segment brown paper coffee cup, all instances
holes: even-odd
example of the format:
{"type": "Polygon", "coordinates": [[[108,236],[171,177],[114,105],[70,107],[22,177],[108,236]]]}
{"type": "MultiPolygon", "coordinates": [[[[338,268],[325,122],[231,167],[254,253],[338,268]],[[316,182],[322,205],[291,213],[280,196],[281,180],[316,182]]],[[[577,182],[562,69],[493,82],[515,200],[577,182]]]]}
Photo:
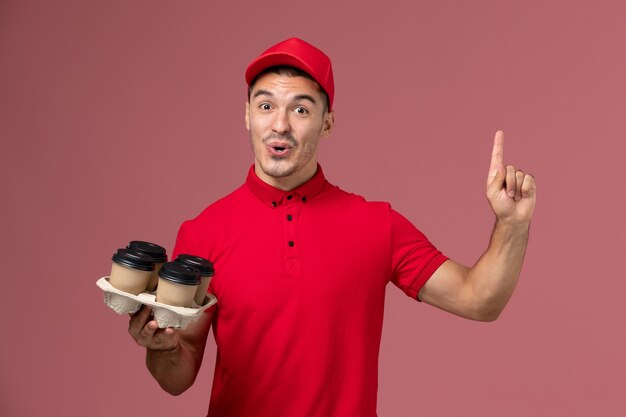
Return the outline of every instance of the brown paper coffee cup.
{"type": "Polygon", "coordinates": [[[112,267],[109,279],[110,284],[121,291],[135,295],[139,294],[145,290],[151,275],[154,269],[154,261],[149,256],[127,249],[120,249],[112,256],[112,267]]]}
{"type": "Polygon", "coordinates": [[[193,307],[194,298],[200,281],[199,271],[193,267],[187,266],[177,262],[168,262],[164,264],[159,273],[159,280],[156,292],[156,301],[170,306],[193,307]]]}

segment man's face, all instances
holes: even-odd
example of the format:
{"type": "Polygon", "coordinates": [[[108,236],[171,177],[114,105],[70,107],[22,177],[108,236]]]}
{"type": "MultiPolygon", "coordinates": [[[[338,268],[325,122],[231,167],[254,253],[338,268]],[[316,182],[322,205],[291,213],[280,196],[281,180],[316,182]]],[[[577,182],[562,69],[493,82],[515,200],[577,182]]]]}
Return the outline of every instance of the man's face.
{"type": "Polygon", "coordinates": [[[264,182],[282,189],[291,189],[301,184],[314,175],[317,165],[317,146],[320,139],[329,135],[333,125],[333,113],[325,111],[325,99],[314,81],[300,76],[292,77],[269,73],[260,77],[253,86],[249,100],[246,104],[246,127],[250,133],[252,146],[255,157],[255,172],[264,182]]]}

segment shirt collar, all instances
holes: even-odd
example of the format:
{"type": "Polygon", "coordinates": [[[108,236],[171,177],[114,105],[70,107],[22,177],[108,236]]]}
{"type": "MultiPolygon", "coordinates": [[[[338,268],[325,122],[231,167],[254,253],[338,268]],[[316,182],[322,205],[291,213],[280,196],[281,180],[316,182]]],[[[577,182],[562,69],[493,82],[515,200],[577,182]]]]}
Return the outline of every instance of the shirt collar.
{"type": "Polygon", "coordinates": [[[299,197],[303,202],[307,202],[321,192],[327,182],[321,167],[318,163],[316,172],[313,177],[303,184],[292,190],[288,191],[284,191],[274,187],[262,181],[256,174],[254,169],[254,165],[251,166],[246,181],[246,185],[254,195],[264,203],[272,207],[275,207],[281,204],[285,198],[290,199],[294,197],[299,197]]]}

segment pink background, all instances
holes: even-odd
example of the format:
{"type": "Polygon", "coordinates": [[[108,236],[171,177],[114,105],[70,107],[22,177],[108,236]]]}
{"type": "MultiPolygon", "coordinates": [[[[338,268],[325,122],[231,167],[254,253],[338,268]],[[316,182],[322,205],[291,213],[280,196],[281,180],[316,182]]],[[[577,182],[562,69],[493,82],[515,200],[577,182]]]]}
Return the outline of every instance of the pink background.
{"type": "Polygon", "coordinates": [[[506,132],[505,158],[536,176],[540,188],[530,244],[518,289],[499,321],[488,324],[466,321],[410,300],[393,286],[389,287],[380,362],[379,416],[623,416],[626,405],[625,275],[619,260],[626,250],[623,186],[626,120],[626,4],[622,1],[342,1],[242,3],[223,1],[0,1],[0,150],[2,269],[0,313],[3,321],[0,348],[0,412],[1,416],[205,416],[216,349],[211,337],[197,384],[179,398],[163,393],[144,368],[144,352],[127,336],[127,319],[108,310],[94,281],[109,272],[112,252],[132,238],[159,242],[171,251],[179,224],[243,182],[252,158],[243,119],[245,95],[243,72],[248,62],[269,45],[295,34],[319,46],[333,58],[336,77],[336,131],[321,147],[321,162],[330,181],[373,200],[386,200],[421,228],[447,255],[471,265],[486,247],[493,220],[483,193],[494,131],[502,128],[506,132]]]}

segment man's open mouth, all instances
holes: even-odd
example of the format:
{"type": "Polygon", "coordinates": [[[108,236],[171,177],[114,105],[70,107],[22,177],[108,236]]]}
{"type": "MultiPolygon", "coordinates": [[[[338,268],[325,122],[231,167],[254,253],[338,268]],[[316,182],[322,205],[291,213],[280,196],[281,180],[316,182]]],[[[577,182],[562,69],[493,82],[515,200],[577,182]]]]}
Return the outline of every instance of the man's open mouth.
{"type": "Polygon", "coordinates": [[[267,144],[268,148],[273,155],[281,156],[285,156],[286,155],[293,149],[289,144],[283,143],[271,143],[267,144]]]}

